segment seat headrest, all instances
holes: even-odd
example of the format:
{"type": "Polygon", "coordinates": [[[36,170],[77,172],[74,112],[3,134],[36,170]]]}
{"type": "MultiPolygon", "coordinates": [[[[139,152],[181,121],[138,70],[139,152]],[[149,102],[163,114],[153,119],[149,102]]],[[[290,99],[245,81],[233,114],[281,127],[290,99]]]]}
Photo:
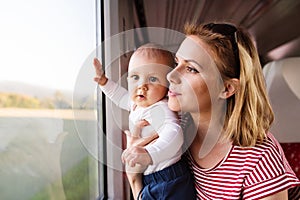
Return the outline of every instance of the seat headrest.
{"type": "Polygon", "coordinates": [[[300,134],[297,133],[300,129],[300,63],[300,57],[294,57],[271,62],[264,66],[263,71],[266,81],[267,90],[275,115],[275,120],[273,125],[271,131],[280,142],[300,142],[300,134]]]}

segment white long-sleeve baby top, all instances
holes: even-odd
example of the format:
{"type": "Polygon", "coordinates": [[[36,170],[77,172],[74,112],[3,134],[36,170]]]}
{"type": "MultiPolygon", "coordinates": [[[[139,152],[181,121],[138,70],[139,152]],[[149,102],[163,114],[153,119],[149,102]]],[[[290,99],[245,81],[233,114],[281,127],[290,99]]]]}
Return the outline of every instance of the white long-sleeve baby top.
{"type": "Polygon", "coordinates": [[[105,94],[109,98],[118,106],[123,109],[130,111],[129,118],[129,128],[132,132],[135,123],[143,119],[149,122],[150,125],[143,128],[141,133],[141,137],[148,137],[156,132],[159,137],[155,142],[148,144],[145,148],[148,152],[152,159],[153,164],[148,166],[144,173],[146,175],[163,169],[175,163],[180,160],[182,152],[183,136],[182,130],[179,124],[179,121],[176,113],[175,113],[168,108],[167,101],[166,99],[160,101],[150,106],[146,107],[134,107],[134,102],[130,100],[128,91],[124,88],[109,79],[108,81],[104,86],[100,86],[100,88],[105,94]]]}

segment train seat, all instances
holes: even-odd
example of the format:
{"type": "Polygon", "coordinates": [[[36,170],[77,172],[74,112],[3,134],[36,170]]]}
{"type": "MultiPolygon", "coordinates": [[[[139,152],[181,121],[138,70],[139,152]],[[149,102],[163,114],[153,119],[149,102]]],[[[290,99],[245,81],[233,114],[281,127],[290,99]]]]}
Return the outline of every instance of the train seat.
{"type": "Polygon", "coordinates": [[[271,62],[264,66],[263,71],[266,81],[267,89],[275,115],[275,119],[270,131],[277,139],[280,143],[282,147],[286,157],[295,173],[300,180],[300,109],[300,57],[293,57],[271,62]]]}

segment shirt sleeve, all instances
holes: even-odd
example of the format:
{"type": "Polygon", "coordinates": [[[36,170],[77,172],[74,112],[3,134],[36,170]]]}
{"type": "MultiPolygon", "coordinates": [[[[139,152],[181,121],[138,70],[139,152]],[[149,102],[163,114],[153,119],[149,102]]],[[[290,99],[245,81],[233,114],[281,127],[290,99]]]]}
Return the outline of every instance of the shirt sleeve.
{"type": "Polygon", "coordinates": [[[178,155],[179,150],[181,154],[181,149],[183,142],[183,133],[176,115],[171,111],[166,108],[161,109],[161,107],[157,106],[151,111],[152,119],[154,119],[151,123],[154,127],[159,136],[159,137],[154,143],[150,144],[145,147],[152,159],[154,165],[155,165],[165,160],[167,160],[177,155],[178,155]]]}
{"type": "Polygon", "coordinates": [[[100,86],[99,84],[101,90],[103,91],[105,95],[119,107],[128,111],[130,110],[130,103],[129,94],[127,90],[116,83],[110,80],[108,80],[106,84],[104,86],[100,86]]]}
{"type": "Polygon", "coordinates": [[[261,156],[256,165],[246,178],[245,182],[243,195],[244,199],[260,199],[291,188],[300,185],[300,183],[295,174],[290,167],[279,144],[273,136],[269,134],[268,141],[266,147],[260,156],[261,156]]]}

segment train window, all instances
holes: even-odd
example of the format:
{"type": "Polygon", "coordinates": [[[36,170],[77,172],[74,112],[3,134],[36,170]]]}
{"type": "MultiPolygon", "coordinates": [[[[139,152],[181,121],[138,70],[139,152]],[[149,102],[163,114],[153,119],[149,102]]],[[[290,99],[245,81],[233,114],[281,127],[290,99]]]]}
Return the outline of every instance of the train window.
{"type": "MultiPolygon", "coordinates": [[[[130,192],[129,188],[121,161],[121,155],[124,144],[124,135],[122,130],[128,129],[128,113],[119,109],[108,99],[101,95],[101,90],[97,88],[98,127],[99,145],[98,160],[99,158],[99,173],[100,183],[103,183],[103,187],[99,187],[102,192],[101,199],[130,199],[130,192]]],[[[116,35],[120,32],[119,25],[119,15],[115,12],[119,10],[119,1],[99,1],[96,5],[98,20],[96,21],[97,33],[97,43],[96,56],[102,61],[106,75],[112,80],[118,82],[123,86],[126,87],[126,75],[128,60],[128,56],[125,54],[116,56],[116,52],[122,48],[120,43],[114,39],[114,35],[116,35]]]]}
{"type": "Polygon", "coordinates": [[[69,199],[95,199],[99,196],[98,165],[97,159],[89,153],[83,141],[88,141],[91,151],[98,152],[97,146],[93,142],[96,135],[96,122],[92,116],[96,112],[92,103],[84,104],[86,100],[83,95],[75,104],[82,106],[72,107],[72,92],[78,71],[87,55],[95,48],[94,35],[94,1],[65,1],[55,0],[37,1],[33,0],[25,1],[18,0],[16,1],[4,1],[0,3],[1,30],[0,67],[1,65],[0,85],[0,199],[24,199],[37,200],[54,199],[58,200],[69,199]],[[85,137],[79,137],[78,130],[86,131],[85,137]]]}

